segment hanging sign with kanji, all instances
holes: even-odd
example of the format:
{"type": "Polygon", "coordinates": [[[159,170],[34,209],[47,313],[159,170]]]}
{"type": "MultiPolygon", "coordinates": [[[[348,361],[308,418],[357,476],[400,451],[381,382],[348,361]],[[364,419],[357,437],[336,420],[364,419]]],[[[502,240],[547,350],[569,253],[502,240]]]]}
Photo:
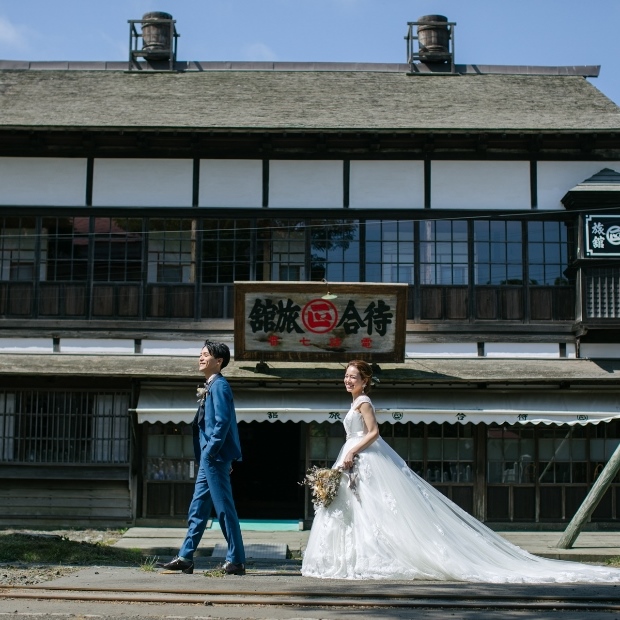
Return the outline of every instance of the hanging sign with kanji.
{"type": "Polygon", "coordinates": [[[620,256],[620,215],[606,214],[587,214],[584,219],[585,257],[601,257],[612,256],[616,257],[620,256]]]}
{"type": "Polygon", "coordinates": [[[379,362],[402,362],[404,358],[407,298],[407,284],[324,283],[312,282],[235,282],[235,359],[240,360],[347,361],[354,357],[379,362]]]}

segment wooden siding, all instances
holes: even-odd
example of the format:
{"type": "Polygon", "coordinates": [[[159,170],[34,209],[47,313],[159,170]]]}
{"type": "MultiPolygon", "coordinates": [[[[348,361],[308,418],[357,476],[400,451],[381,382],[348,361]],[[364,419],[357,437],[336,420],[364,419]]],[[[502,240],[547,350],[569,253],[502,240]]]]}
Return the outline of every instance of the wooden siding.
{"type": "Polygon", "coordinates": [[[3,508],[0,518],[0,526],[14,526],[19,519],[20,525],[37,524],[56,524],[76,526],[81,523],[87,525],[94,522],[98,525],[117,526],[132,524],[132,508],[131,493],[127,482],[69,481],[46,481],[42,483],[38,481],[0,480],[0,504],[3,508]]]}

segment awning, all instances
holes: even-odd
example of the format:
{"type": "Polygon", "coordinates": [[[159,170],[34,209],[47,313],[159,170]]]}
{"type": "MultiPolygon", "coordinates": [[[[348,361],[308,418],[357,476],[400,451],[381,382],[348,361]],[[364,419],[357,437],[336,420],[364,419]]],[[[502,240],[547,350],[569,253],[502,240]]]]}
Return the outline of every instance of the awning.
{"type": "MultiPolygon", "coordinates": [[[[451,423],[548,424],[582,424],[605,422],[620,417],[620,400],[618,392],[595,390],[566,391],[466,390],[453,389],[431,390],[398,390],[383,387],[372,394],[379,422],[451,423]]],[[[335,390],[318,387],[315,391],[307,388],[289,389],[234,389],[237,418],[239,422],[313,422],[341,422],[350,406],[350,397],[343,389],[335,390]]],[[[138,423],[192,422],[198,403],[192,388],[142,387],[137,408],[138,423]]]]}

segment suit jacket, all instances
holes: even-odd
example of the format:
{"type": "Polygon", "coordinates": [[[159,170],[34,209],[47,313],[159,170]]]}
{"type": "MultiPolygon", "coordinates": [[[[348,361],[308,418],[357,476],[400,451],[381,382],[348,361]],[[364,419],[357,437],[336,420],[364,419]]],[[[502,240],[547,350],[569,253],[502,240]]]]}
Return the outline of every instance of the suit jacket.
{"type": "Polygon", "coordinates": [[[199,406],[193,423],[194,449],[196,458],[199,462],[202,454],[212,460],[225,462],[238,460],[242,458],[232,391],[228,382],[223,376],[219,375],[209,384],[209,391],[203,402],[199,406]],[[204,408],[204,416],[200,415],[204,408]]]}

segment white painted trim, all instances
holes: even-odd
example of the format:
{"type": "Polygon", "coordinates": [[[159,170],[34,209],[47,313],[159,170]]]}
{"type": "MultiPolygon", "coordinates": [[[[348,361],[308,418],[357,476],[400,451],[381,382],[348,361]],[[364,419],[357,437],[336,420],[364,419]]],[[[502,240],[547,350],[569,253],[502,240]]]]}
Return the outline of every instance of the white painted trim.
{"type": "Polygon", "coordinates": [[[86,190],[87,162],[86,158],[0,157],[0,204],[6,205],[61,206],[84,206],[86,202],[86,190]]]}
{"type": "Polygon", "coordinates": [[[406,343],[405,357],[409,359],[414,358],[434,358],[438,357],[445,358],[465,358],[478,357],[477,343],[406,343]]]}
{"type": "Polygon", "coordinates": [[[566,193],[604,168],[610,168],[620,173],[620,162],[588,161],[570,162],[542,161],[537,163],[537,201],[539,209],[552,210],[564,210],[564,205],[560,202],[566,193]]]}
{"type": "Polygon", "coordinates": [[[620,344],[616,343],[582,343],[580,345],[580,353],[579,357],[582,358],[620,359],[620,344]]]}
{"type": "Polygon", "coordinates": [[[162,207],[191,207],[193,188],[193,161],[189,159],[98,159],[94,162],[93,185],[93,206],[162,207]]]}
{"type": "Polygon", "coordinates": [[[343,208],[343,161],[287,160],[271,160],[270,164],[269,179],[269,207],[276,208],[343,208]]]}
{"type": "Polygon", "coordinates": [[[204,340],[178,342],[179,341],[150,340],[142,340],[142,355],[165,355],[176,356],[195,357],[197,360],[204,343],[204,340]]]}
{"type": "Polygon", "coordinates": [[[424,207],[424,161],[391,161],[351,161],[350,168],[349,203],[350,208],[377,208],[420,209],[424,207]]]}
{"type": "Polygon", "coordinates": [[[258,208],[262,207],[263,185],[263,160],[239,159],[235,160],[207,159],[200,162],[199,199],[199,207],[231,207],[258,208]]]}
{"type": "Polygon", "coordinates": [[[36,353],[53,353],[53,338],[0,338],[0,352],[9,353],[23,353],[27,354],[36,353]]]}
{"type": "Polygon", "coordinates": [[[530,166],[528,161],[439,161],[431,161],[431,208],[436,209],[452,209],[531,210],[530,173],[530,166]]]}
{"type": "Polygon", "coordinates": [[[135,341],[132,339],[97,339],[75,338],[60,338],[60,353],[74,353],[99,355],[104,354],[134,354],[135,350],[135,341]]]}
{"type": "Polygon", "coordinates": [[[485,357],[498,358],[539,358],[552,359],[559,358],[559,343],[511,343],[493,342],[491,343],[485,343],[485,357]]]}

